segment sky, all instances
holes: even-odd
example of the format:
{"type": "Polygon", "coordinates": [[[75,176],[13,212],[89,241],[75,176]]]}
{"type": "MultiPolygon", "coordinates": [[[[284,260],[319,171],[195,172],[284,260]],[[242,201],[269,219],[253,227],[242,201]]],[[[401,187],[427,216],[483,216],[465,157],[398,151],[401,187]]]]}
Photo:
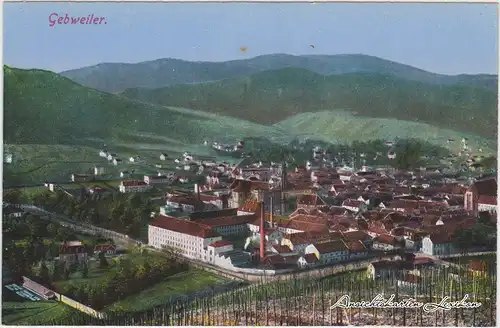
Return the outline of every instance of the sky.
{"type": "Polygon", "coordinates": [[[498,74],[498,22],[496,4],[436,4],[284,3],[279,4],[261,3],[54,3],[4,3],[4,64],[22,68],[40,68],[57,72],[108,62],[122,62],[131,63],[170,57],[192,61],[222,61],[249,58],[264,54],[283,53],[296,55],[309,54],[367,54],[395,61],[441,74],[482,73],[498,74]],[[49,16],[54,13],[60,16],[76,17],[83,16],[105,17],[100,24],[74,25],[56,24],[50,27],[49,16]],[[241,52],[240,47],[247,47],[247,52],[241,52]]]}

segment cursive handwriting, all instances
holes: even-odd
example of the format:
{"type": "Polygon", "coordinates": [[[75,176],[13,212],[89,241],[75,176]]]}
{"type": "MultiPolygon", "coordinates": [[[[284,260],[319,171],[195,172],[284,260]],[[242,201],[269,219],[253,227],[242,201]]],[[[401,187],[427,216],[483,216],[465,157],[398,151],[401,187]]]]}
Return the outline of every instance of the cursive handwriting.
{"type": "Polygon", "coordinates": [[[99,17],[93,14],[90,14],[86,16],[80,16],[74,17],[67,14],[63,16],[56,13],[53,13],[48,16],[49,26],[53,27],[57,24],[68,25],[66,24],[74,25],[78,24],[79,25],[86,25],[90,24],[94,25],[107,24],[105,17],[99,17]]]}
{"type": "Polygon", "coordinates": [[[449,302],[450,298],[449,296],[443,297],[439,303],[425,303],[417,301],[412,298],[407,298],[400,300],[394,301],[396,297],[393,293],[387,300],[382,294],[378,294],[371,301],[366,301],[352,302],[349,295],[344,295],[337,300],[331,307],[331,309],[338,308],[417,308],[422,308],[424,312],[431,313],[440,309],[444,310],[448,310],[460,308],[479,308],[483,304],[479,302],[466,302],[470,295],[466,294],[460,301],[449,302]]]}
{"type": "Polygon", "coordinates": [[[452,302],[447,302],[450,298],[449,296],[445,296],[439,303],[427,303],[423,306],[423,310],[427,313],[431,313],[436,311],[440,309],[447,310],[463,308],[469,308],[469,309],[481,307],[482,303],[478,302],[465,302],[469,298],[469,294],[465,294],[461,300],[452,302]]]}

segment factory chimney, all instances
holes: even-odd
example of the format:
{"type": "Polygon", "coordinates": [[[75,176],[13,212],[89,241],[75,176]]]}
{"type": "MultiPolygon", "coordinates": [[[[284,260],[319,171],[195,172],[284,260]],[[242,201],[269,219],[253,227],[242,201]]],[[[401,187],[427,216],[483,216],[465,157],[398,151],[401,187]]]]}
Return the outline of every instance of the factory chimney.
{"type": "Polygon", "coordinates": [[[273,198],[271,195],[270,200],[270,210],[269,208],[270,216],[270,223],[271,227],[274,227],[273,217],[274,205],[273,198]]]}
{"type": "Polygon", "coordinates": [[[262,262],[264,261],[265,253],[265,237],[264,226],[265,228],[264,221],[265,212],[264,209],[264,202],[261,202],[260,205],[260,253],[260,261],[262,262]]]}

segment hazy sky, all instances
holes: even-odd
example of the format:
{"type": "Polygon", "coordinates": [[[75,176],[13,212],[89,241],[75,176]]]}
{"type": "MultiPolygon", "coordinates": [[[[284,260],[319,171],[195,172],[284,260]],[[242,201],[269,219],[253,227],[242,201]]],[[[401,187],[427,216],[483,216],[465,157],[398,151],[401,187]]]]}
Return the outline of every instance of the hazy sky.
{"type": "Polygon", "coordinates": [[[308,54],[328,54],[361,53],[389,59],[435,72],[448,74],[469,73],[497,73],[498,57],[498,23],[496,5],[474,4],[351,4],[331,3],[327,4],[205,3],[8,3],[4,5],[4,64],[23,68],[43,68],[58,72],[104,62],[137,62],[169,57],[195,61],[220,61],[247,58],[269,53],[308,54]],[[53,12],[60,15],[105,17],[101,25],[61,25],[49,26],[49,17],[53,12]],[[240,51],[242,46],[248,47],[247,54],[240,51]]]}

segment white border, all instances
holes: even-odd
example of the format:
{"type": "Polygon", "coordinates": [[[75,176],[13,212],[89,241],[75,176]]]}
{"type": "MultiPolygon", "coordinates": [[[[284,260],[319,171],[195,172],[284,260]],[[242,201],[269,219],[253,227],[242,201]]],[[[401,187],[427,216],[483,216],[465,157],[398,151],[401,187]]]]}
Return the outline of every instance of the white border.
{"type": "MultiPolygon", "coordinates": [[[[325,0],[306,1],[284,0],[277,1],[255,0],[248,1],[242,0],[224,1],[202,0],[185,0],[181,1],[169,0],[162,0],[158,1],[152,0],[137,1],[133,0],[109,1],[99,0],[90,1],[78,0],[65,1],[61,0],[46,1],[42,0],[30,0],[26,1],[20,0],[2,0],[2,6],[0,6],[0,24],[3,30],[3,2],[11,3],[22,2],[81,2],[85,3],[110,2],[142,2],[146,3],[151,2],[163,2],[167,3],[171,2],[182,3],[180,2],[192,3],[201,2],[222,3],[231,2],[235,3],[239,2],[264,3],[309,3],[313,4],[322,3],[451,3],[458,3],[463,4],[467,3],[474,4],[497,4],[498,32],[500,36],[500,21],[499,2],[495,0],[470,0],[466,1],[454,0],[445,0],[441,1],[433,0],[408,1],[400,0],[387,1],[377,0],[337,0],[333,1],[325,0]]],[[[0,93],[0,103],[2,114],[0,117],[0,137],[2,141],[0,148],[3,160],[3,92],[0,93]]],[[[500,270],[500,264],[498,260],[498,251],[500,248],[500,232],[497,225],[497,275],[500,270]]],[[[0,61],[3,71],[3,33],[0,33],[0,44],[2,47],[2,51],[0,51],[0,61]]],[[[0,195],[3,195],[3,164],[0,168],[2,191],[0,191],[0,195]]],[[[499,292],[500,282],[497,277],[497,301],[500,294],[499,292]]],[[[0,75],[0,87],[3,91],[3,74],[0,75]]],[[[496,321],[500,316],[500,309],[497,305],[496,321]]],[[[497,131],[497,145],[500,145],[500,135],[497,131]]],[[[383,327],[381,326],[359,326],[362,327],[383,327]]],[[[500,128],[500,114],[497,121],[500,128]]],[[[497,192],[497,198],[500,193],[500,186],[497,192]]],[[[15,326],[18,327],[37,327],[35,326],[15,326]]],[[[500,98],[498,101],[498,107],[500,110],[500,98]]],[[[497,154],[497,160],[500,156],[500,150],[497,154]]],[[[74,326],[77,327],[94,327],[92,326],[74,326]]],[[[3,236],[0,233],[0,242],[3,236]]],[[[500,83],[498,90],[500,95],[500,83]]],[[[57,326],[45,326],[48,327],[59,327],[57,326]]],[[[159,328],[164,326],[154,326],[159,328]]],[[[499,59],[499,68],[500,66],[500,56],[499,59]]],[[[0,214],[2,210],[0,206],[0,214]]],[[[0,269],[2,264],[0,262],[0,269]]],[[[0,297],[2,292],[0,291],[0,297]]]]}

